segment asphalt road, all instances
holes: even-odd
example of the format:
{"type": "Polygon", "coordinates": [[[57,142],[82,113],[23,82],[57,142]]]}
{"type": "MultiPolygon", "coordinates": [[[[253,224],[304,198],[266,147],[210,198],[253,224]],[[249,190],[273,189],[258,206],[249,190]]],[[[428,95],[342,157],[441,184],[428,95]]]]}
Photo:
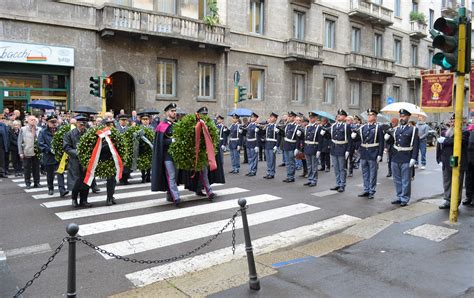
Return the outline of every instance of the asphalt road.
{"type": "MultiPolygon", "coordinates": [[[[13,178],[0,180],[0,297],[11,296],[31,278],[45,262],[66,235],[65,228],[67,224],[73,222],[80,225],[80,232],[85,233],[84,238],[97,245],[125,253],[130,258],[154,260],[178,256],[202,244],[236,212],[238,198],[249,197],[249,215],[255,214],[255,223],[251,227],[252,239],[257,239],[345,214],[360,218],[364,218],[399,207],[389,204],[394,197],[394,187],[391,179],[385,177],[387,170],[386,163],[381,163],[378,188],[374,201],[356,197],[362,190],[361,172],[356,170],[353,178],[348,178],[348,185],[345,192],[341,194],[327,191],[335,184],[334,172],[320,173],[317,187],[309,188],[302,185],[307,180],[299,177],[295,183],[288,184],[281,182],[285,177],[285,168],[278,168],[276,179],[268,181],[262,178],[265,174],[265,164],[260,162],[257,177],[245,177],[247,165],[242,165],[240,175],[226,175],[227,183],[213,188],[223,194],[213,204],[205,199],[191,200],[187,197],[179,208],[163,203],[165,195],[148,193],[149,185],[134,184],[117,190],[118,204],[112,207],[105,207],[105,191],[97,195],[93,194],[89,198],[101,200],[89,209],[75,209],[70,206],[70,199],[60,199],[57,194],[51,198],[47,198],[47,190],[26,193],[20,182],[13,178]],[[83,212],[97,212],[92,214],[83,212]]],[[[135,287],[127,274],[140,275],[141,271],[158,265],[139,264],[106,258],[80,242],[77,246],[77,292],[84,297],[103,297],[135,287]]],[[[67,251],[65,247],[51,264],[25,293],[24,297],[58,297],[66,294],[67,272],[67,251]]],[[[430,148],[428,154],[428,165],[426,170],[418,170],[412,186],[412,202],[442,193],[441,167],[434,162],[434,149],[430,148]]],[[[231,247],[231,233],[228,229],[223,235],[196,254],[204,254],[231,247]]],[[[237,243],[243,243],[243,232],[237,228],[237,243]]],[[[225,164],[226,174],[229,170],[230,161],[226,155],[225,164]]],[[[183,274],[177,269],[163,274],[183,274]]],[[[281,154],[276,159],[281,162],[281,154]]]]}

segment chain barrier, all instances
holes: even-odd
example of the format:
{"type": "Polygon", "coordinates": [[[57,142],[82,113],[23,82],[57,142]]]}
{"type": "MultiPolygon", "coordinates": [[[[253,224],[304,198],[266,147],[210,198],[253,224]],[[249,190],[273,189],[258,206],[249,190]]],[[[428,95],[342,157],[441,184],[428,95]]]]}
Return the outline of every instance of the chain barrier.
{"type": "Polygon", "coordinates": [[[232,224],[232,250],[235,255],[235,219],[241,210],[237,210],[234,214],[230,220],[226,223],[220,231],[204,243],[197,247],[192,250],[178,256],[174,256],[174,257],[156,260],[145,260],[133,259],[115,254],[99,247],[90,242],[85,239],[76,238],[84,244],[95,250],[112,258],[126,262],[136,263],[143,264],[161,264],[165,263],[172,262],[182,259],[194,254],[203,248],[209,245],[217,238],[232,224]]]}
{"type": "Polygon", "coordinates": [[[18,290],[18,292],[12,297],[16,298],[23,294],[27,288],[31,286],[35,280],[39,278],[43,271],[45,271],[48,267],[51,262],[53,262],[56,256],[62,249],[64,245],[64,243],[71,237],[65,237],[60,244],[55,250],[53,254],[49,257],[47,262],[43,265],[42,265],[40,270],[34,274],[33,278],[26,283],[24,287],[18,290]]]}

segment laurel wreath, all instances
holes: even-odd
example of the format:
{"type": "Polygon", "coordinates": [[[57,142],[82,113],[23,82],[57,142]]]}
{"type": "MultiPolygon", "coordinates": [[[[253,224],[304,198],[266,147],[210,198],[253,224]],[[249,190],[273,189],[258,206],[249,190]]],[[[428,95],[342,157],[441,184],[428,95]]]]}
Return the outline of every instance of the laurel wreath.
{"type": "MultiPolygon", "coordinates": [[[[125,167],[131,168],[133,160],[133,134],[143,129],[144,131],[144,135],[153,145],[154,137],[154,133],[152,129],[148,127],[139,126],[135,126],[129,128],[122,136],[124,142],[125,152],[123,158],[125,167]]],[[[152,153],[153,152],[149,145],[142,140],[140,140],[140,146],[138,158],[137,163],[137,168],[140,170],[146,170],[151,169],[152,153]]]]}
{"type": "MultiPolygon", "coordinates": [[[[77,146],[78,155],[80,162],[83,167],[87,168],[94,148],[98,139],[96,132],[106,127],[103,125],[99,126],[93,127],[88,129],[81,138],[77,146]]],[[[111,157],[105,160],[100,159],[95,170],[95,176],[101,178],[107,178],[116,175],[116,170],[114,161],[111,157]]],[[[121,135],[117,129],[112,127],[111,130],[110,138],[118,153],[120,157],[123,157],[125,153],[125,146],[121,135]]],[[[106,142],[104,138],[103,142],[106,142]]]]}
{"type": "MultiPolygon", "coordinates": [[[[195,155],[195,126],[197,122],[196,115],[190,114],[185,116],[179,121],[173,125],[173,138],[176,140],[170,146],[169,151],[177,168],[179,169],[194,170],[195,155]]],[[[200,115],[201,119],[206,123],[214,145],[215,150],[217,149],[218,141],[218,131],[213,121],[208,116],[200,115]]],[[[207,166],[208,162],[206,149],[204,141],[204,137],[201,132],[200,149],[197,166],[197,170],[200,170],[207,166]]]]}
{"type": "Polygon", "coordinates": [[[68,124],[60,127],[54,135],[52,141],[51,146],[53,150],[55,159],[59,162],[61,161],[64,153],[63,144],[63,139],[65,134],[70,131],[72,125],[68,124]]]}
{"type": "Polygon", "coordinates": [[[42,158],[42,153],[41,151],[37,140],[35,140],[34,143],[34,149],[35,157],[37,157],[40,161],[42,158]]]}

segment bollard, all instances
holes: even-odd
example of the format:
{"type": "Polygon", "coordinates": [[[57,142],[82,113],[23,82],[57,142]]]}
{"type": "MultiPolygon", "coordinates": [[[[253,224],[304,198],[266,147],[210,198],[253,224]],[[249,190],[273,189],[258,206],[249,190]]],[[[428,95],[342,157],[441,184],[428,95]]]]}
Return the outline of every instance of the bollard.
{"type": "Polygon", "coordinates": [[[245,199],[242,198],[238,200],[238,204],[240,205],[241,209],[242,218],[245,243],[247,258],[249,270],[249,286],[251,290],[256,290],[256,291],[260,290],[260,282],[257,275],[254,257],[253,254],[253,250],[251,242],[250,233],[247,219],[246,208],[246,203],[247,203],[245,199]]]}
{"type": "Polygon", "coordinates": [[[69,244],[68,255],[68,270],[67,291],[67,297],[76,297],[76,240],[76,236],[79,229],[78,225],[74,223],[69,223],[66,230],[70,237],[68,240],[69,244]]]}

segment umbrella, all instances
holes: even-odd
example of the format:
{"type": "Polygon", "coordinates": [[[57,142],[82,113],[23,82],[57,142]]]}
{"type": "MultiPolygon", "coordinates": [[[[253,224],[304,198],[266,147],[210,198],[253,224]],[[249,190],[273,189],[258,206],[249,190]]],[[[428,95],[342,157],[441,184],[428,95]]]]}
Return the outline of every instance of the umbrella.
{"type": "Polygon", "coordinates": [[[187,113],[182,108],[178,107],[177,106],[176,111],[177,115],[186,115],[187,113]]]}
{"type": "Polygon", "coordinates": [[[142,110],[141,110],[136,114],[141,115],[145,115],[143,114],[151,115],[155,115],[160,114],[160,111],[154,108],[146,108],[142,110]]]}
{"type": "Polygon", "coordinates": [[[332,121],[335,121],[336,120],[335,116],[327,112],[323,111],[312,111],[316,114],[321,117],[327,118],[328,119],[332,121]]]}
{"type": "MultiPolygon", "coordinates": [[[[390,120],[387,116],[382,114],[378,114],[377,117],[377,122],[382,123],[386,123],[390,122],[390,120]]],[[[369,119],[368,118],[367,112],[365,111],[359,115],[365,120],[369,119]]]]}
{"type": "Polygon", "coordinates": [[[252,112],[251,110],[243,108],[237,108],[228,113],[228,116],[232,116],[233,114],[237,114],[238,116],[247,117],[251,116],[252,112]]]}
{"type": "Polygon", "coordinates": [[[44,100],[36,100],[29,103],[29,107],[33,108],[42,109],[55,109],[55,106],[53,102],[52,101],[44,100]]]}
{"type": "Polygon", "coordinates": [[[404,109],[410,112],[413,116],[417,116],[420,115],[426,117],[427,117],[427,115],[420,107],[415,105],[411,103],[403,102],[398,102],[387,105],[380,111],[389,114],[398,114],[400,109],[404,109]]]}
{"type": "Polygon", "coordinates": [[[98,114],[98,112],[96,110],[89,106],[78,106],[73,112],[77,113],[86,114],[98,114]]]}

